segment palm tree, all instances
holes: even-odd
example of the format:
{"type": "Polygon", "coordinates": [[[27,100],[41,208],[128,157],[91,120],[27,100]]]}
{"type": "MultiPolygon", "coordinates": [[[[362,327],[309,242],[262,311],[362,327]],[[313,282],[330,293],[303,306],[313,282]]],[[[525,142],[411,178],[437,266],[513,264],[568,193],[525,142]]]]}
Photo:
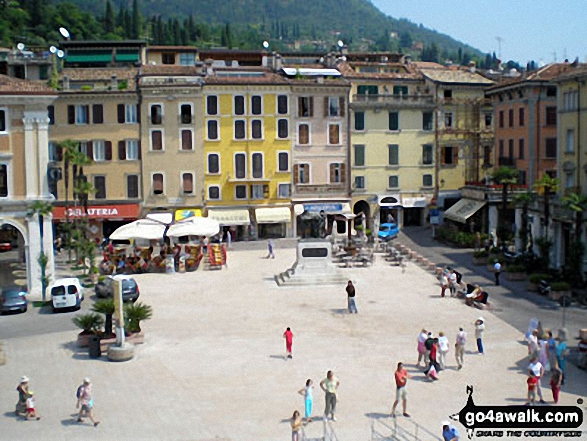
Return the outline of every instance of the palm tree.
{"type": "Polygon", "coordinates": [[[152,311],[152,307],[141,302],[137,302],[125,305],[124,316],[126,323],[126,330],[131,333],[136,333],[141,332],[140,323],[141,321],[150,319],[153,313],[152,311]]]}
{"type": "Polygon", "coordinates": [[[508,188],[509,186],[517,183],[518,179],[518,171],[513,168],[503,166],[494,171],[493,176],[494,181],[502,186],[502,206],[499,221],[498,236],[500,241],[500,245],[504,244],[509,230],[507,226],[506,214],[508,197],[508,188]]]}
{"type": "Polygon", "coordinates": [[[522,209],[522,220],[520,228],[520,237],[522,244],[522,250],[525,252],[528,247],[528,238],[529,234],[528,227],[528,216],[529,206],[535,199],[535,194],[530,191],[526,191],[528,192],[516,195],[513,199],[514,204],[522,209]]]}
{"type": "Polygon", "coordinates": [[[105,333],[106,337],[111,336],[112,334],[112,320],[115,309],[114,301],[111,297],[106,299],[96,301],[92,308],[93,312],[104,314],[105,318],[105,333]]]}
{"type": "Polygon", "coordinates": [[[572,248],[572,261],[571,266],[572,273],[582,281],[582,265],[584,250],[584,246],[582,240],[582,225],[584,221],[583,214],[587,208],[587,196],[576,193],[570,193],[562,198],[563,206],[574,213],[574,240],[572,248]]]}
{"type": "Polygon", "coordinates": [[[42,300],[45,301],[46,297],[46,293],[45,293],[48,283],[48,279],[46,276],[46,266],[49,258],[45,255],[44,248],[44,217],[49,215],[53,212],[53,207],[49,202],[41,201],[35,201],[29,208],[27,215],[30,217],[37,215],[39,224],[40,244],[40,255],[38,258],[38,262],[41,268],[42,300]]]}
{"type": "Polygon", "coordinates": [[[543,237],[548,241],[548,231],[550,223],[550,199],[551,195],[557,191],[559,187],[559,180],[545,173],[540,179],[535,182],[534,187],[543,198],[543,207],[544,211],[543,214],[544,221],[543,228],[543,237]]]}

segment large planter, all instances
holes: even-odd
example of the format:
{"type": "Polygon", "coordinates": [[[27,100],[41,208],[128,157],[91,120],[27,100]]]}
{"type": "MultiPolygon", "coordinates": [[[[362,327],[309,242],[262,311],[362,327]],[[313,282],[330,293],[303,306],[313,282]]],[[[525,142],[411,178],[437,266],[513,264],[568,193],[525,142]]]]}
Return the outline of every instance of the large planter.
{"type": "Polygon", "coordinates": [[[474,265],[487,265],[488,263],[488,257],[473,257],[472,261],[474,265]]]}
{"type": "Polygon", "coordinates": [[[571,296],[571,291],[552,291],[552,289],[548,295],[548,296],[551,300],[558,301],[560,301],[565,296],[568,300],[571,296]]]}
{"type": "Polygon", "coordinates": [[[523,281],[527,279],[527,274],[523,272],[506,272],[506,276],[507,280],[514,281],[523,281]]]}
{"type": "Polygon", "coordinates": [[[90,338],[96,334],[86,334],[82,332],[78,334],[77,341],[77,346],[81,348],[89,347],[90,338]]]}

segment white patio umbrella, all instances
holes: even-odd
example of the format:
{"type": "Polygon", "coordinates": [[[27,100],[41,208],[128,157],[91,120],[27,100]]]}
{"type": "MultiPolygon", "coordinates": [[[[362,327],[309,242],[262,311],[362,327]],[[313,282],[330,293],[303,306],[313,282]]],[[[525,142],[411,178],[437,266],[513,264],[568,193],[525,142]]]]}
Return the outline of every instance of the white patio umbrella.
{"type": "Polygon", "coordinates": [[[167,234],[167,236],[171,237],[194,236],[213,236],[220,231],[220,224],[214,219],[196,216],[177,222],[169,227],[167,234]]]}
{"type": "Polygon", "coordinates": [[[167,226],[166,224],[149,219],[141,219],[122,226],[115,230],[110,236],[110,240],[118,240],[141,239],[152,240],[163,239],[167,226]]]}

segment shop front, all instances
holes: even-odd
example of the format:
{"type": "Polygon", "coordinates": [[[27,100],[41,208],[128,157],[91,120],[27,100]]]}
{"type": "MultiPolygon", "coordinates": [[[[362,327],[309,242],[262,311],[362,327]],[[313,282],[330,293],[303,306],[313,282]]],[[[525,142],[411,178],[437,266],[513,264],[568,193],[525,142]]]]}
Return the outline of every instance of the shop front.
{"type": "Polygon", "coordinates": [[[403,215],[403,208],[399,194],[395,194],[391,195],[382,195],[378,196],[378,200],[379,220],[380,224],[385,223],[395,223],[400,226],[403,226],[404,222],[403,215]]]}
{"type": "Polygon", "coordinates": [[[230,234],[233,241],[247,240],[251,237],[255,237],[255,231],[252,227],[249,210],[246,208],[235,208],[231,209],[227,208],[209,208],[207,212],[207,217],[216,220],[220,225],[223,233],[230,234]]]}
{"type": "Polygon", "coordinates": [[[428,199],[422,196],[418,197],[406,197],[402,196],[403,222],[403,226],[421,226],[425,224],[426,214],[426,209],[428,205],[428,199]]]}
{"type": "Polygon", "coordinates": [[[291,224],[291,211],[290,207],[264,207],[255,209],[255,215],[258,234],[258,238],[262,239],[275,238],[283,238],[287,237],[288,229],[288,225],[291,224]]]}
{"type": "Polygon", "coordinates": [[[486,205],[486,201],[482,201],[465,198],[463,198],[444,212],[444,219],[453,221],[465,226],[467,226],[466,230],[471,231],[480,231],[475,227],[479,227],[483,224],[482,213],[479,211],[486,205]]]}
{"type": "Polygon", "coordinates": [[[319,215],[324,215],[326,219],[325,225],[326,235],[344,236],[348,236],[348,224],[347,217],[353,214],[349,202],[309,202],[294,205],[294,211],[296,218],[296,234],[300,237],[304,236],[302,229],[303,224],[300,220],[300,216],[305,213],[319,215]]]}

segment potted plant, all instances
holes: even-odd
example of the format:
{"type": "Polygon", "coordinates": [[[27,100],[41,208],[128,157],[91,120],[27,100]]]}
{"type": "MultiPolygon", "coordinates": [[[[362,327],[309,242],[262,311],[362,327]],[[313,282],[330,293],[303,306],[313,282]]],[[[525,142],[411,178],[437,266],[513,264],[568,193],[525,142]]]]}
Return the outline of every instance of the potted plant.
{"type": "Polygon", "coordinates": [[[528,287],[528,291],[537,292],[539,291],[539,285],[542,280],[549,280],[550,278],[551,277],[547,274],[543,273],[533,273],[535,274],[531,274],[528,278],[529,282],[528,287]]]}
{"type": "Polygon", "coordinates": [[[141,302],[134,303],[126,304],[124,313],[126,322],[125,327],[126,331],[130,334],[136,334],[141,332],[140,322],[146,320],[150,319],[152,316],[152,307],[141,302]]]}
{"type": "Polygon", "coordinates": [[[521,264],[511,264],[506,267],[506,276],[508,280],[514,281],[518,281],[525,280],[527,276],[525,272],[527,267],[521,264]]]}
{"type": "Polygon", "coordinates": [[[105,315],[104,328],[104,338],[110,338],[114,336],[112,332],[112,321],[113,315],[115,311],[114,300],[111,298],[107,298],[96,301],[92,308],[92,311],[101,314],[105,315]]]}
{"type": "Polygon", "coordinates": [[[94,312],[88,313],[76,316],[72,319],[73,323],[83,331],[78,334],[77,343],[78,347],[88,347],[90,339],[93,335],[99,334],[100,330],[103,326],[104,322],[103,318],[98,314],[94,312]]]}
{"type": "Polygon", "coordinates": [[[553,282],[551,285],[551,290],[549,294],[549,298],[553,300],[558,301],[564,296],[569,297],[571,296],[571,287],[569,283],[565,282],[553,282]]]}
{"type": "Polygon", "coordinates": [[[473,253],[473,264],[476,265],[487,265],[488,263],[489,253],[485,250],[478,250],[473,253]]]}

